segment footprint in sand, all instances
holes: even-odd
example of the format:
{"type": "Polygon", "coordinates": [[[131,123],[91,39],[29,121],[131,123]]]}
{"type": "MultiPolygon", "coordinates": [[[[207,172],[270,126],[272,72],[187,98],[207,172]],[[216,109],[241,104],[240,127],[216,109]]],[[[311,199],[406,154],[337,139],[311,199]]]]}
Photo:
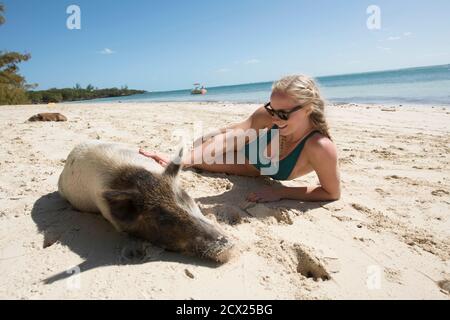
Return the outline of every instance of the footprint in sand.
{"type": "Polygon", "coordinates": [[[231,225],[236,225],[242,222],[243,218],[247,216],[246,212],[245,212],[238,207],[229,205],[218,205],[211,207],[206,207],[200,203],[199,206],[202,210],[205,216],[215,219],[213,217],[220,222],[222,222],[231,225]]]}
{"type": "Polygon", "coordinates": [[[435,190],[430,193],[434,196],[442,197],[448,195],[446,196],[450,195],[450,193],[449,192],[445,190],[439,189],[440,190],[435,190]]]}
{"type": "Polygon", "coordinates": [[[259,218],[267,221],[269,217],[270,218],[275,218],[278,223],[283,223],[287,224],[292,225],[293,223],[289,210],[282,208],[270,208],[262,204],[257,204],[249,203],[245,204],[243,209],[252,217],[259,218]]]}
{"type": "Polygon", "coordinates": [[[389,196],[390,194],[391,193],[387,192],[380,188],[376,188],[375,191],[379,194],[383,196],[389,196]]]}
{"type": "MultiPolygon", "coordinates": [[[[326,281],[331,279],[329,272],[325,269],[324,264],[314,255],[307,249],[298,244],[294,246],[295,259],[297,262],[297,272],[303,276],[307,278],[313,279],[315,281],[320,281],[318,280],[326,281]]],[[[333,261],[335,266],[333,268],[334,271],[337,272],[338,268],[335,261],[333,261]]]]}
{"type": "Polygon", "coordinates": [[[397,180],[404,179],[396,175],[392,175],[390,176],[385,177],[386,180],[397,180]]]}
{"type": "Polygon", "coordinates": [[[276,239],[265,233],[264,237],[267,240],[269,239],[273,241],[264,241],[256,243],[256,247],[260,249],[259,254],[263,257],[276,263],[281,263],[283,268],[287,269],[291,272],[297,273],[303,279],[310,279],[317,282],[322,281],[327,281],[332,279],[331,274],[339,273],[340,269],[339,259],[336,257],[328,256],[324,256],[323,251],[319,249],[320,254],[316,254],[314,250],[299,243],[287,242],[283,240],[276,239]],[[274,244],[273,240],[274,240],[279,244],[274,244]]]}
{"type": "Polygon", "coordinates": [[[384,273],[386,280],[393,283],[402,284],[401,277],[401,271],[386,267],[384,270],[384,273]]]}
{"type": "Polygon", "coordinates": [[[354,202],[351,206],[356,210],[362,212],[370,214],[372,213],[371,209],[369,209],[369,208],[359,204],[355,203],[354,202]]]}
{"type": "Polygon", "coordinates": [[[375,154],[379,157],[383,159],[392,159],[396,157],[397,155],[397,154],[383,148],[382,150],[374,149],[370,152],[374,154],[375,154]]]}
{"type": "Polygon", "coordinates": [[[346,164],[354,164],[354,162],[351,158],[347,157],[344,157],[339,159],[339,164],[343,165],[346,164]]]}
{"type": "Polygon", "coordinates": [[[443,280],[438,282],[438,286],[447,294],[450,294],[450,281],[448,280],[443,280]]]}

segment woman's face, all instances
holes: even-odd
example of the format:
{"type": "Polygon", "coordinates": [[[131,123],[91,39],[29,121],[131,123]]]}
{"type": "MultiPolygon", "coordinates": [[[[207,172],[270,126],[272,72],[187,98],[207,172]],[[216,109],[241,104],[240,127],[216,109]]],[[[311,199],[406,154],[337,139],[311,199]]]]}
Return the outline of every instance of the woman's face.
{"type": "MultiPolygon", "coordinates": [[[[272,116],[272,122],[279,127],[280,135],[284,136],[288,136],[296,132],[300,129],[305,128],[309,124],[309,120],[308,107],[303,108],[290,114],[288,120],[282,120],[276,116],[277,115],[272,116]]],[[[289,111],[298,106],[300,104],[287,96],[279,93],[273,93],[271,97],[271,107],[275,110],[280,110],[289,111]]]]}

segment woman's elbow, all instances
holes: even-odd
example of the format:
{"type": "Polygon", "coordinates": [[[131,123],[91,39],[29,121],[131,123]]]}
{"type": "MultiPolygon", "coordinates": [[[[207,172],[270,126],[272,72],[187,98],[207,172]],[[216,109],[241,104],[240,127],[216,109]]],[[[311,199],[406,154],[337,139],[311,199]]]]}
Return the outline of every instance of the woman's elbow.
{"type": "Polygon", "coordinates": [[[336,201],[340,200],[341,196],[341,194],[339,193],[335,193],[337,194],[331,194],[330,197],[330,201],[336,201]]]}
{"type": "Polygon", "coordinates": [[[331,201],[336,201],[340,200],[341,196],[341,191],[339,188],[338,190],[330,192],[326,192],[328,193],[328,200],[331,201]]]}

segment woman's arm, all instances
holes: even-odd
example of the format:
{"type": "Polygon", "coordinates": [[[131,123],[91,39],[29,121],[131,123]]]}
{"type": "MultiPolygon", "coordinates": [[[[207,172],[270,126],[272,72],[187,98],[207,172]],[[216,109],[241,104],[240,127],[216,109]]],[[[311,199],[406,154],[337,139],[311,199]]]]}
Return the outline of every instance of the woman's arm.
{"type": "Polygon", "coordinates": [[[307,157],[311,166],[316,173],[319,179],[320,185],[312,187],[284,187],[278,190],[282,199],[293,199],[307,201],[334,201],[339,200],[341,195],[340,184],[340,178],[338,166],[338,159],[335,145],[328,139],[321,137],[309,139],[305,149],[307,157]]]}
{"type": "Polygon", "coordinates": [[[187,153],[185,155],[182,161],[183,167],[191,167],[195,165],[203,162],[203,157],[207,148],[214,148],[215,145],[218,145],[222,147],[221,154],[226,153],[228,145],[224,142],[227,140],[227,132],[229,133],[231,131],[238,128],[246,128],[248,119],[240,123],[234,124],[228,127],[218,129],[205,135],[198,138],[193,142],[193,148],[187,153]]]}
{"type": "MultiPolygon", "coordinates": [[[[210,153],[209,151],[213,150],[213,154],[218,148],[219,152],[218,156],[223,155],[232,150],[236,151],[240,148],[237,144],[225,143],[228,142],[235,141],[236,132],[245,132],[250,129],[258,130],[265,128],[270,125],[271,119],[270,117],[263,107],[256,110],[250,117],[239,123],[234,124],[227,127],[218,129],[210,133],[195,140],[193,144],[194,147],[188,152],[186,152],[182,160],[183,167],[192,167],[198,164],[204,164],[204,155],[210,153]],[[215,148],[215,144],[220,147],[215,148]]],[[[162,153],[148,152],[141,149],[140,148],[139,153],[145,156],[153,159],[163,166],[166,166],[170,161],[170,157],[167,155],[162,153]]]]}
{"type": "Polygon", "coordinates": [[[275,192],[279,195],[280,199],[285,199],[300,200],[309,202],[332,201],[337,201],[340,197],[340,193],[333,194],[327,191],[321,186],[316,186],[314,187],[284,187],[278,188],[280,189],[275,192]]]}
{"type": "Polygon", "coordinates": [[[263,108],[258,108],[250,117],[243,121],[215,131],[199,138],[194,141],[192,150],[185,155],[182,162],[184,167],[191,167],[196,164],[200,164],[204,162],[204,154],[211,154],[213,157],[223,155],[230,151],[236,151],[244,146],[235,145],[235,138],[251,129],[257,130],[263,128],[268,120],[267,113],[263,108]],[[218,154],[216,154],[215,150],[218,150],[218,154]]]}
{"type": "Polygon", "coordinates": [[[318,201],[334,201],[339,200],[341,195],[340,182],[340,178],[338,166],[337,152],[333,143],[328,139],[321,137],[316,138],[312,137],[307,143],[307,147],[305,147],[306,155],[311,166],[319,177],[320,186],[290,187],[277,187],[267,188],[257,192],[249,194],[247,200],[255,202],[269,202],[278,201],[284,199],[298,200],[311,202],[318,201]]]}
{"type": "Polygon", "coordinates": [[[284,187],[267,187],[259,191],[250,193],[247,197],[247,200],[253,202],[276,202],[284,199],[291,200],[299,200],[307,202],[334,201],[338,200],[340,198],[336,195],[333,195],[326,191],[322,186],[308,187],[284,187]]]}
{"type": "MultiPolygon", "coordinates": [[[[247,126],[245,122],[241,123],[235,124],[225,128],[221,128],[207,134],[196,139],[193,143],[193,148],[189,152],[185,152],[183,157],[182,162],[183,167],[191,167],[199,161],[201,162],[202,158],[201,155],[206,147],[221,140],[225,139],[226,132],[235,128],[243,127],[247,126]],[[197,154],[200,152],[200,155],[197,154]]],[[[165,153],[157,152],[149,152],[140,148],[139,153],[145,156],[153,159],[163,167],[167,166],[171,162],[171,157],[165,153]]]]}

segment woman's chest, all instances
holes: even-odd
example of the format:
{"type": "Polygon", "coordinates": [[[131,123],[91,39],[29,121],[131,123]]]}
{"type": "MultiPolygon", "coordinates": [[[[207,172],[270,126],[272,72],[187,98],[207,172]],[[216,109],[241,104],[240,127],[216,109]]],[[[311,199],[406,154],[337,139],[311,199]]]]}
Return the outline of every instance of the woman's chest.
{"type": "Polygon", "coordinates": [[[292,170],[289,179],[293,179],[307,174],[314,171],[308,160],[307,153],[307,145],[301,145],[298,143],[290,143],[283,137],[279,137],[277,136],[268,143],[266,150],[266,155],[274,162],[279,162],[281,166],[288,166],[292,168],[292,170]]]}

